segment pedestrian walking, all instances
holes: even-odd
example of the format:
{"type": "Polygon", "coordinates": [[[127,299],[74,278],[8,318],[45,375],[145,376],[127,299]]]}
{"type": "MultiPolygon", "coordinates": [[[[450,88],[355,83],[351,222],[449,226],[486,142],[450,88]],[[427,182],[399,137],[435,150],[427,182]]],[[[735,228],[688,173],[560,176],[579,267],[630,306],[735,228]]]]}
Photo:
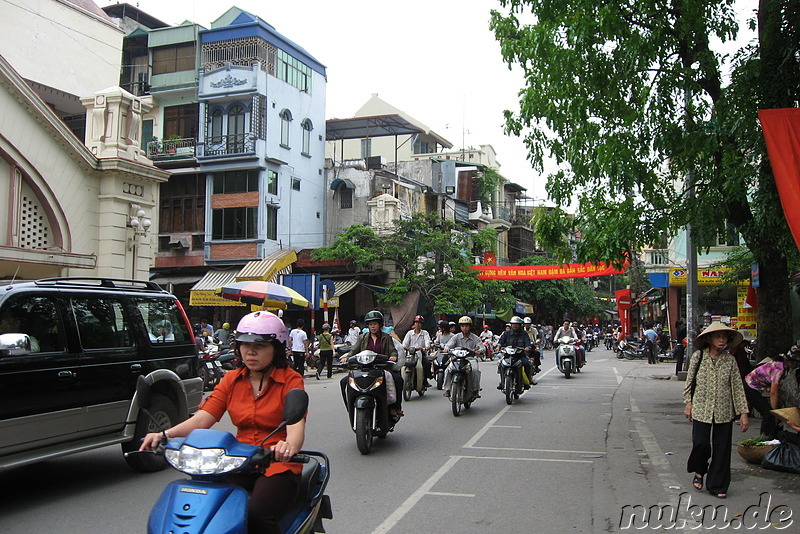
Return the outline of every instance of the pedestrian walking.
{"type": "Polygon", "coordinates": [[[308,354],[309,350],[308,336],[303,329],[304,324],[304,320],[301,318],[297,320],[295,328],[291,330],[289,337],[292,356],[292,368],[302,375],[304,375],[305,365],[305,360],[308,354]]]}
{"type": "Polygon", "coordinates": [[[683,395],[685,407],[684,414],[692,423],[692,448],[687,464],[687,472],[694,472],[693,485],[698,490],[703,490],[705,477],[705,487],[715,497],[726,498],[731,479],[730,467],[733,420],[738,414],[742,432],[749,428],[748,408],[743,385],[735,360],[729,351],[743,340],[742,334],[720,322],[713,322],[696,338],[695,345],[698,349],[692,355],[683,395]]]}
{"type": "Polygon", "coordinates": [[[330,333],[330,327],[329,323],[324,323],[322,326],[322,333],[318,336],[320,353],[320,360],[316,372],[316,379],[319,380],[323,371],[327,364],[327,378],[332,378],[333,342],[333,334],[330,333]]]}

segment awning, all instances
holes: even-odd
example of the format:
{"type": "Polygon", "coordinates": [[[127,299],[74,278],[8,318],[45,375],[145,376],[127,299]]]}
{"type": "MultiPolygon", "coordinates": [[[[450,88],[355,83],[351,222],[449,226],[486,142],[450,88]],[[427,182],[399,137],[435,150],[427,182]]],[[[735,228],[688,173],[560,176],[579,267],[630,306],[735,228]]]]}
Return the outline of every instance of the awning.
{"type": "Polygon", "coordinates": [[[236,281],[247,281],[251,280],[270,281],[274,281],[278,274],[291,274],[291,264],[297,261],[297,256],[294,250],[288,249],[281,249],[270,254],[262,260],[249,261],[245,266],[236,276],[236,281]]]}
{"type": "Polygon", "coordinates": [[[355,188],[353,182],[348,179],[344,179],[338,178],[333,180],[331,184],[330,189],[334,191],[340,187],[343,184],[345,188],[353,189],[355,188]]]}
{"type": "Polygon", "coordinates": [[[149,281],[151,281],[163,287],[170,283],[174,285],[194,284],[199,281],[203,276],[199,274],[191,275],[157,275],[149,281]]]}
{"type": "Polygon", "coordinates": [[[354,289],[359,284],[359,280],[355,279],[347,279],[343,280],[334,280],[334,295],[338,297],[354,289]]]}
{"type": "Polygon", "coordinates": [[[215,291],[224,285],[234,282],[239,271],[238,269],[229,269],[225,270],[215,269],[211,269],[190,289],[190,306],[231,306],[242,307],[247,306],[247,304],[222,298],[216,295],[215,291]]]}

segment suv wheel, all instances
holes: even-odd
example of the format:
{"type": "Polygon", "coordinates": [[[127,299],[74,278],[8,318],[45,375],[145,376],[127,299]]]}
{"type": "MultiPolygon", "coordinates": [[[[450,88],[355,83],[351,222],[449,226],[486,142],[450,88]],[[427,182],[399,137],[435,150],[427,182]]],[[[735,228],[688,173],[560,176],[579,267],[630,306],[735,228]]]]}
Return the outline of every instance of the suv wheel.
{"type": "MultiPolygon", "coordinates": [[[[154,421],[143,412],[139,414],[134,435],[131,441],[122,443],[123,452],[137,451],[146,433],[157,432],[171,427],[178,423],[177,409],[169,398],[161,394],[153,394],[150,413],[158,424],[157,426],[154,421]]],[[[134,455],[126,458],[127,463],[133,470],[141,472],[152,472],[164,469],[167,465],[163,455],[134,455]]]]}

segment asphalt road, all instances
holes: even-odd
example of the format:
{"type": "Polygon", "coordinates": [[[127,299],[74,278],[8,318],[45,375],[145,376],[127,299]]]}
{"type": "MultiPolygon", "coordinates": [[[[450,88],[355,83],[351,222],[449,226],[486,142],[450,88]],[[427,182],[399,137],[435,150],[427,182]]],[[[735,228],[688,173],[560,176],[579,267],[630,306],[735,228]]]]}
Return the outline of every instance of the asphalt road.
{"type": "MultiPolygon", "coordinates": [[[[690,490],[691,478],[684,469],[691,429],[682,415],[680,396],[683,383],[668,379],[675,364],[648,366],[645,362],[617,360],[610,351],[594,349],[584,371],[567,380],[553,366],[553,351],[546,352],[538,383],[511,407],[497,389],[496,364],[481,363],[483,394],[460,418],[453,417],[448,401],[435,389],[404,403],[405,416],[386,440],[376,440],[369,456],[359,454],[341,399],[338,374],[332,380],[308,378],[306,384],[311,400],[305,448],[325,451],[330,456],[332,477],[327,492],[332,500],[334,519],[324,523],[328,534],[403,532],[493,533],[524,532],[618,532],[630,519],[630,506],[677,506],[688,496],[701,505],[727,505],[730,517],[757,503],[760,492],[770,492],[774,505],[798,503],[798,488],[787,475],[762,470],[734,457],[734,481],[727,502],[690,490]]],[[[148,511],[167,482],[183,475],[171,470],[148,475],[129,471],[117,446],[0,473],[0,533],[56,532],[63,533],[144,532],[148,511]]],[[[698,517],[681,511],[676,518],[689,518],[688,526],[699,525],[698,517]]],[[[648,531],[660,531],[650,518],[648,531]]],[[[734,440],[753,435],[752,431],[734,436],[734,440]]],[[[225,421],[218,428],[231,428],[225,421]]]]}

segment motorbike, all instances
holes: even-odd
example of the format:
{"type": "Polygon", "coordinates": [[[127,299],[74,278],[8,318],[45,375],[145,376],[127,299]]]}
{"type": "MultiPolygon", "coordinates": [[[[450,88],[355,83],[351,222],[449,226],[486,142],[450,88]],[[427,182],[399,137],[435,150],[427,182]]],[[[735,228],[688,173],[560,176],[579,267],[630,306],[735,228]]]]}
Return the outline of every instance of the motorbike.
{"type": "Polygon", "coordinates": [[[208,345],[203,351],[199,351],[199,375],[203,380],[203,386],[204,390],[211,390],[219,383],[225,371],[221,363],[218,358],[220,353],[217,345],[208,345]]]}
{"type": "Polygon", "coordinates": [[[507,346],[500,349],[499,362],[501,379],[503,386],[503,390],[507,404],[511,405],[513,401],[519,398],[524,389],[523,370],[523,358],[525,354],[524,349],[517,347],[507,346]]]}
{"type": "Polygon", "coordinates": [[[432,356],[433,373],[436,383],[437,390],[443,390],[445,369],[447,368],[448,362],[448,355],[444,353],[440,344],[434,344],[434,352],[432,356]]]}
{"type": "Polygon", "coordinates": [[[605,346],[606,350],[611,350],[614,344],[613,339],[613,335],[610,331],[604,334],[604,336],[605,346]]]}
{"type": "Polygon", "coordinates": [[[383,438],[393,431],[397,420],[389,415],[389,405],[394,403],[398,393],[395,389],[395,383],[390,371],[396,366],[386,355],[378,354],[373,351],[366,350],[349,357],[347,364],[349,369],[348,376],[344,378],[345,384],[343,395],[351,425],[356,437],[357,447],[362,454],[370,454],[374,435],[383,438]]]}
{"type": "MultiPolygon", "coordinates": [[[[163,455],[170,466],[192,477],[170,482],[163,491],[150,512],[147,529],[148,534],[172,533],[193,534],[219,532],[247,534],[247,511],[249,494],[244,488],[229,481],[230,474],[263,472],[273,459],[269,448],[241,443],[230,433],[212,429],[195,429],[185,437],[173,438],[160,445],[156,451],[130,452],[126,455],[149,454],[163,455]]],[[[330,476],[329,459],[324,453],[316,451],[301,451],[289,461],[303,464],[300,487],[297,497],[280,522],[281,533],[300,534],[324,531],[322,520],[332,518],[330,498],[324,494],[330,476]]],[[[308,404],[308,397],[304,390],[294,389],[287,393],[282,421],[270,436],[287,425],[296,423],[304,417],[308,404]]],[[[137,398],[141,406],[149,405],[149,387],[141,376],[137,388],[137,398]]]]}
{"type": "Polygon", "coordinates": [[[423,349],[411,347],[406,354],[406,360],[402,370],[402,375],[404,380],[403,395],[404,400],[408,401],[412,398],[412,394],[415,390],[419,396],[424,396],[427,387],[425,383],[424,368],[426,364],[427,352],[423,349]]]}
{"type": "Polygon", "coordinates": [[[462,408],[469,409],[474,401],[480,397],[480,370],[475,373],[478,376],[477,383],[473,375],[473,368],[470,358],[475,356],[474,352],[466,348],[460,347],[455,347],[449,351],[450,358],[449,369],[452,381],[450,392],[451,408],[454,416],[460,416],[462,408]]]}
{"type": "Polygon", "coordinates": [[[558,369],[564,374],[566,378],[570,378],[571,374],[580,372],[578,353],[580,349],[580,343],[577,339],[564,336],[558,340],[558,344],[555,355],[558,369]]]}
{"type": "Polygon", "coordinates": [[[221,364],[223,371],[233,370],[238,366],[239,360],[236,355],[233,349],[229,348],[220,351],[216,359],[221,364]]]}
{"type": "Polygon", "coordinates": [[[639,340],[632,336],[629,336],[625,339],[620,341],[619,347],[623,357],[628,360],[643,359],[647,357],[647,350],[643,340],[639,340]]]}

